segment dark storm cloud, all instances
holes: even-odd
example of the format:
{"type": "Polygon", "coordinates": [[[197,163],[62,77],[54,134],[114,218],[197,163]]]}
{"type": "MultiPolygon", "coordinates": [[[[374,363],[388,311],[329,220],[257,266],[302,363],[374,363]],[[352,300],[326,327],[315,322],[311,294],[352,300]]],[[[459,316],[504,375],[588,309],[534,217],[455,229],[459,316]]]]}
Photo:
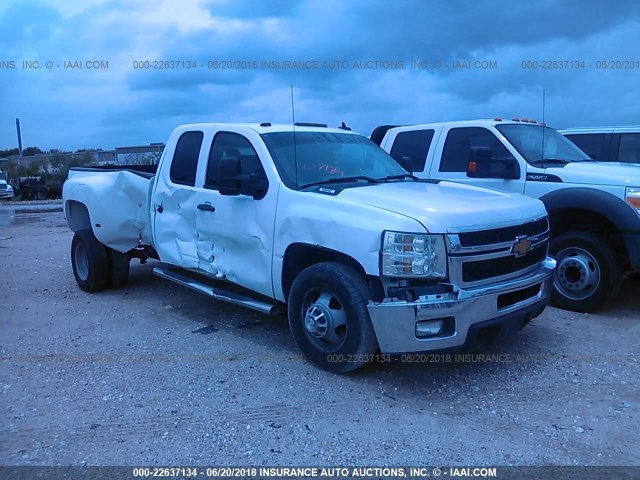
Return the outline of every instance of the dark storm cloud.
{"type": "Polygon", "coordinates": [[[12,121],[22,115],[43,147],[78,146],[77,136],[105,147],[161,140],[176,124],[195,121],[290,121],[290,84],[295,86],[297,117],[334,124],[343,120],[366,134],[378,123],[409,123],[501,115],[540,116],[542,88],[547,92],[547,118],[558,125],[638,122],[640,100],[636,91],[640,70],[628,71],[523,69],[523,60],[640,60],[636,41],[640,26],[640,3],[632,1],[609,3],[602,1],[473,2],[371,1],[260,1],[186,0],[179,5],[160,0],[151,9],[147,3],[112,0],[62,18],[50,4],[18,3],[8,6],[0,21],[10,29],[10,35],[0,36],[4,55],[61,58],[102,58],[111,60],[108,72],[44,72],[40,75],[0,71],[4,108],[0,115],[0,147],[13,145],[12,121]],[[198,69],[151,70],[134,69],[133,60],[156,60],[196,61],[198,69]],[[483,60],[496,61],[496,69],[447,68],[421,70],[411,65],[417,60],[440,61],[445,65],[483,60]],[[256,62],[256,68],[209,68],[209,62],[256,62]],[[285,61],[317,61],[318,69],[285,68],[285,61]],[[375,68],[375,61],[402,63],[403,68],[375,68]],[[339,68],[322,68],[322,62],[338,62],[339,68]],[[278,62],[263,68],[262,61],[278,62]]]}

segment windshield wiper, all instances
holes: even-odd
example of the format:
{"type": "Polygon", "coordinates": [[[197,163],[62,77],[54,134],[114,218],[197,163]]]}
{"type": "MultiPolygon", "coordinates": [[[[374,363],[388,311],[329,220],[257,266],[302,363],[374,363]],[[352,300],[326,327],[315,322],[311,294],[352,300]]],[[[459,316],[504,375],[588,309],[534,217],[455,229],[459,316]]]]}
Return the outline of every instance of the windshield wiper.
{"type": "Polygon", "coordinates": [[[387,176],[388,177],[379,178],[378,180],[382,182],[387,181],[406,178],[410,178],[413,180],[419,180],[419,178],[414,175],[407,173],[403,174],[402,174],[387,176]]]}
{"type": "Polygon", "coordinates": [[[306,188],[319,185],[337,183],[347,183],[360,180],[366,181],[368,183],[380,183],[381,180],[367,176],[348,176],[346,177],[339,177],[327,179],[322,181],[314,182],[300,186],[300,188],[306,188]]]}

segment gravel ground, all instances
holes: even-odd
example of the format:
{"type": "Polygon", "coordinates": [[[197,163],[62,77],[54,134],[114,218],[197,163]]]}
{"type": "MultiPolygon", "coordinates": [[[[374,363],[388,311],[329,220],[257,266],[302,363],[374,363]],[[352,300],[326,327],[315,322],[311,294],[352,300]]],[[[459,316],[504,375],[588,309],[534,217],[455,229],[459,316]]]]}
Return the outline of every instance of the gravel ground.
{"type": "Polygon", "coordinates": [[[133,264],[128,287],[89,296],[77,288],[70,267],[69,250],[72,236],[60,212],[22,212],[14,206],[0,206],[0,417],[0,465],[129,465],[152,464],[187,465],[436,465],[440,464],[531,465],[640,465],[639,367],[640,307],[640,282],[627,282],[620,303],[597,314],[585,315],[549,309],[520,334],[478,357],[416,363],[375,364],[348,376],[336,376],[316,369],[301,358],[283,317],[273,318],[214,301],[151,275],[152,264],[133,264]]]}

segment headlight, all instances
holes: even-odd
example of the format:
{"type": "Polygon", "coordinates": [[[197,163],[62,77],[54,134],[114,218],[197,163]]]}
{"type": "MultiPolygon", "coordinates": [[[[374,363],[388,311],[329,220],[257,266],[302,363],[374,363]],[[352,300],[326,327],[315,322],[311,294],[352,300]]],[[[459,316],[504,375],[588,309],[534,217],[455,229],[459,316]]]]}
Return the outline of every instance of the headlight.
{"type": "Polygon", "coordinates": [[[383,235],[382,246],[382,275],[397,277],[420,277],[441,278],[446,276],[447,268],[445,245],[443,235],[412,234],[386,231],[383,235]]]}
{"type": "Polygon", "coordinates": [[[7,191],[11,191],[11,192],[13,191],[13,187],[11,185],[7,185],[7,191]]]}
{"type": "Polygon", "coordinates": [[[625,194],[625,198],[627,203],[635,209],[640,211],[640,187],[626,187],[625,194]]]}

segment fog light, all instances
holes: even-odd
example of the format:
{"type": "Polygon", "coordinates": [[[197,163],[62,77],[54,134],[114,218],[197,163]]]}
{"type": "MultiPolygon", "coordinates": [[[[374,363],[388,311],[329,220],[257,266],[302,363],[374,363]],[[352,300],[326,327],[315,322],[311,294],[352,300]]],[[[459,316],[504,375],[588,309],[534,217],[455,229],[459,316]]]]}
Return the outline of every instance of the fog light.
{"type": "Polygon", "coordinates": [[[415,332],[417,338],[421,338],[438,335],[442,333],[444,329],[445,323],[444,319],[435,320],[421,321],[416,323],[415,332]]]}

